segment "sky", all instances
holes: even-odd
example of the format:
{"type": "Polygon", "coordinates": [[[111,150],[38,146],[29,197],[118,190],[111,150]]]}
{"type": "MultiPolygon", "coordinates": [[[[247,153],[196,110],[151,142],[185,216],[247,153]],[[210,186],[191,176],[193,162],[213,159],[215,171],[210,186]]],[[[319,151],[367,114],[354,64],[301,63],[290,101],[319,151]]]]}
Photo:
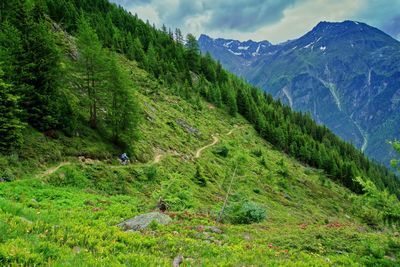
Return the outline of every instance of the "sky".
{"type": "Polygon", "coordinates": [[[381,29],[400,41],[400,0],[111,0],[143,19],[160,27],[164,24],[172,29],[180,28],[184,34],[191,33],[198,37],[203,33],[215,38],[225,38],[243,40],[251,39],[256,41],[267,40],[273,43],[278,43],[297,38],[309,31],[320,21],[340,22],[346,20],[353,20],[363,22],[381,29]]]}

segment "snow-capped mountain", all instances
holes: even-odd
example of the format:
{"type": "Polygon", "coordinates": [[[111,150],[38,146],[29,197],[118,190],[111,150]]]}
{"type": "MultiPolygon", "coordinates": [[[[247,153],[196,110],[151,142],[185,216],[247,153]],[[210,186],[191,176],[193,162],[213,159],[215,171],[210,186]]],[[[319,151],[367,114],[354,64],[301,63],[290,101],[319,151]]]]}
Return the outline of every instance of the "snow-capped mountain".
{"type": "Polygon", "coordinates": [[[353,21],[338,22],[321,22],[310,31],[300,38],[276,45],[271,44],[265,41],[266,46],[259,55],[251,56],[258,44],[254,44],[248,48],[249,52],[245,54],[239,48],[248,47],[239,41],[229,40],[200,38],[199,43],[203,52],[210,52],[213,57],[221,61],[225,68],[246,79],[251,83],[262,88],[296,110],[310,113],[319,123],[323,123],[344,139],[351,142],[373,158],[386,164],[395,156],[387,140],[400,139],[400,42],[381,31],[364,23],[353,21]]]}
{"type": "Polygon", "coordinates": [[[268,50],[272,45],[270,42],[266,41],[257,42],[250,40],[242,42],[235,40],[229,40],[220,38],[214,39],[204,34],[199,37],[199,44],[202,46],[201,49],[204,50],[212,49],[212,47],[222,47],[235,56],[239,56],[245,59],[251,59],[258,56],[265,55],[268,51],[268,50]]]}

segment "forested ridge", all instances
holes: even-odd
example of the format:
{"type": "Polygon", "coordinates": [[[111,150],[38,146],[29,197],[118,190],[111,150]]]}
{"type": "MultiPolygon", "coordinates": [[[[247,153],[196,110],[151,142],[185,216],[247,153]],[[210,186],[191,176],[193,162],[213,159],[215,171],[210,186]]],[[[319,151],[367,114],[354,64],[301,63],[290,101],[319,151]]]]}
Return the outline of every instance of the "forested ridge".
{"type": "Polygon", "coordinates": [[[139,66],[151,74],[174,93],[196,105],[202,97],[220,108],[227,109],[233,117],[238,113],[252,123],[259,134],[277,148],[307,164],[322,169],[333,179],[338,181],[355,192],[361,193],[361,185],[353,179],[357,176],[371,179],[380,190],[386,188],[391,192],[400,195],[400,183],[396,176],[384,167],[367,159],[359,150],[341,140],[325,127],[318,125],[306,114],[294,112],[267,94],[225,71],[219,63],[214,61],[209,54],[201,55],[195,38],[192,34],[184,38],[179,29],[158,29],[106,0],[38,0],[32,1],[12,0],[1,3],[0,59],[2,72],[1,84],[1,110],[8,110],[1,119],[0,128],[2,135],[0,143],[3,152],[17,151],[23,139],[23,128],[33,127],[51,136],[58,132],[73,136],[84,123],[99,132],[122,149],[128,149],[137,136],[136,132],[139,115],[134,97],[127,94],[126,88],[131,86],[125,72],[115,59],[118,53],[138,62],[139,66]],[[57,29],[57,24],[75,38],[71,43],[66,42],[64,33],[57,29]],[[85,107],[84,116],[76,110],[85,107]],[[71,77],[71,68],[77,76],[71,77]]]}

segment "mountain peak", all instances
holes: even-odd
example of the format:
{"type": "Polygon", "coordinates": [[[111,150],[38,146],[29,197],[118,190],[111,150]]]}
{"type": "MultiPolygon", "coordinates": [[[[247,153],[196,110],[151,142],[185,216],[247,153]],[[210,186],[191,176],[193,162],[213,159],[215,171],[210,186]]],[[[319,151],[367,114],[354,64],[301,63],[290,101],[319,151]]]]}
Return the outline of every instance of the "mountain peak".
{"type": "Polygon", "coordinates": [[[214,39],[209,36],[205,34],[201,34],[199,38],[199,40],[212,40],[214,39]]]}
{"type": "Polygon", "coordinates": [[[224,50],[230,54],[230,55],[240,57],[246,59],[250,59],[266,54],[269,48],[273,46],[271,43],[265,40],[258,42],[250,39],[246,41],[241,41],[232,39],[228,39],[220,38],[214,39],[205,34],[201,34],[198,41],[200,46],[202,50],[212,50],[218,48],[224,50]]]}

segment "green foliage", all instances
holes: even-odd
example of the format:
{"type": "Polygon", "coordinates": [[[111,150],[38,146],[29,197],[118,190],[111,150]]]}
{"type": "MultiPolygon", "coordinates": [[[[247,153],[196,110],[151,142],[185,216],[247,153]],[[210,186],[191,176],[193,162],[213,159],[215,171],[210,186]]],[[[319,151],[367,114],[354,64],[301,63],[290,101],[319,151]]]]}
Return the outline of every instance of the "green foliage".
{"type": "Polygon", "coordinates": [[[200,166],[197,165],[196,168],[196,172],[194,176],[194,179],[195,183],[203,187],[205,187],[207,184],[207,179],[205,178],[201,169],[200,166]]]}
{"type": "Polygon", "coordinates": [[[153,179],[154,181],[157,176],[157,168],[153,165],[149,166],[144,169],[144,172],[148,180],[152,181],[153,179]]]}
{"type": "Polygon", "coordinates": [[[56,174],[54,174],[49,177],[48,180],[49,183],[55,186],[68,186],[80,188],[84,188],[89,187],[90,183],[89,179],[81,172],[74,167],[69,166],[65,166],[56,174]]]}
{"type": "Polygon", "coordinates": [[[20,147],[22,143],[22,131],[25,125],[20,121],[19,116],[21,112],[18,105],[18,97],[11,94],[10,85],[6,84],[2,79],[2,72],[0,68],[0,109],[2,112],[0,119],[0,152],[8,152],[15,149],[20,147]]]}
{"type": "Polygon", "coordinates": [[[106,60],[105,55],[102,49],[102,46],[96,33],[91,27],[86,19],[82,16],[79,21],[79,24],[77,36],[77,46],[79,50],[79,57],[76,65],[80,80],[80,85],[84,91],[86,98],[81,99],[83,104],[89,108],[89,121],[92,128],[98,128],[98,116],[99,110],[103,105],[105,91],[104,80],[106,69],[106,60]]]}
{"type": "MultiPolygon", "coordinates": [[[[65,112],[65,121],[76,115],[73,137],[56,132],[56,138],[49,138],[31,128],[26,131],[21,149],[18,153],[0,157],[0,168],[5,178],[16,181],[0,183],[0,261],[1,265],[110,266],[119,265],[142,266],[168,266],[175,255],[186,255],[184,264],[193,266],[246,265],[307,266],[398,265],[399,256],[397,239],[390,228],[378,233],[366,225],[359,213],[361,204],[368,210],[378,210],[378,228],[383,228],[383,221],[395,218],[396,212],[387,207],[391,202],[383,199],[383,205],[355,195],[335,182],[328,188],[321,185],[318,172],[295,161],[295,157],[314,167],[323,168],[328,175],[355,191],[362,187],[349,179],[358,173],[375,178],[376,189],[389,185],[395,191],[396,187],[389,174],[367,160],[351,146],[343,143],[327,130],[318,126],[304,114],[294,113],[266,95],[224,71],[220,64],[200,56],[197,72],[188,63],[188,54],[178,30],[174,40],[168,31],[159,31],[107,1],[47,0],[50,17],[64,26],[73,36],[79,32],[76,22],[83,14],[91,28],[92,37],[98,36],[100,57],[113,60],[135,82],[121,94],[143,104],[144,112],[150,117],[140,125],[143,138],[135,143],[135,155],[140,155],[143,163],[133,162],[130,166],[113,165],[120,147],[113,145],[111,124],[119,121],[120,113],[108,114],[112,107],[111,87],[114,83],[125,85],[118,73],[112,77],[109,69],[118,69],[117,65],[99,63],[95,86],[98,129],[91,129],[87,121],[90,117],[90,103],[87,93],[82,62],[70,61],[71,69],[66,68],[70,77],[61,87],[72,112],[65,112]],[[114,226],[123,220],[153,210],[160,197],[167,202],[174,223],[161,227],[155,225],[140,233],[122,231],[114,226]],[[229,150],[225,157],[206,152],[193,163],[189,158],[203,143],[173,123],[174,118],[183,118],[207,137],[216,133],[229,150]],[[216,225],[225,233],[220,234],[207,227],[215,224],[213,212],[220,209],[232,169],[237,165],[237,158],[241,162],[232,189],[232,204],[228,209],[233,223],[216,225]],[[136,57],[127,44],[129,34],[140,42],[146,54],[136,57]],[[65,161],[70,163],[47,176],[49,162],[65,161]],[[213,88],[219,88],[223,109],[205,108],[208,101],[218,105],[218,92],[213,88]],[[160,162],[154,163],[151,155],[156,148],[166,152],[160,162]],[[207,174],[206,187],[198,186],[194,177],[198,166],[200,179],[207,174]],[[294,179],[287,179],[276,175],[284,165],[294,179]],[[246,130],[235,130],[235,134],[225,135],[237,125],[242,125],[246,130]],[[107,50],[118,51],[121,55],[111,58],[107,50]],[[87,162],[76,163],[78,156],[86,156],[87,162]],[[123,54],[134,57],[137,63],[124,59],[123,54]],[[262,159],[253,155],[257,149],[262,151],[262,159]],[[262,160],[268,163],[268,169],[259,165],[262,160]],[[240,225],[258,221],[259,225],[240,225]],[[239,200],[253,198],[255,202],[239,200]],[[268,207],[268,219],[263,207],[268,207]],[[240,116],[236,111],[240,105],[240,116]]],[[[9,70],[19,67],[22,71],[25,65],[10,65],[4,60],[5,84],[11,84],[12,96],[22,96],[16,90],[28,88],[15,83],[30,72],[9,70]]],[[[24,28],[12,26],[6,31],[19,33],[7,35],[18,45],[18,39],[24,40],[24,28]]],[[[72,41],[68,46],[68,55],[74,52],[72,41]]],[[[16,7],[14,13],[30,13],[16,7]]],[[[7,56],[4,49],[0,49],[0,54],[7,56]]]]}
{"type": "Polygon", "coordinates": [[[192,35],[188,35],[185,46],[180,29],[175,29],[175,40],[171,30],[158,30],[122,9],[103,1],[85,2],[87,1],[64,0],[62,5],[54,0],[47,0],[50,17],[56,21],[63,19],[62,23],[71,26],[70,32],[74,32],[77,28],[73,26],[77,19],[76,10],[80,10],[88,20],[104,46],[122,53],[138,61],[138,65],[145,69],[162,82],[172,85],[181,90],[170,90],[187,99],[196,99],[199,93],[209,101],[219,106],[225,106],[230,114],[234,115],[238,112],[254,125],[259,134],[278,149],[283,150],[290,155],[313,167],[324,169],[334,180],[338,181],[355,192],[360,193],[362,188],[352,180],[355,176],[361,175],[369,178],[381,189],[388,188],[392,193],[400,194],[400,183],[393,174],[388,171],[382,166],[370,161],[359,151],[349,144],[342,141],[325,127],[317,125],[308,114],[294,112],[267,94],[225,71],[220,64],[211,59],[209,55],[200,55],[196,38],[192,35]],[[144,57],[141,50],[140,44],[145,52],[144,57]],[[68,12],[67,16],[60,15],[68,12]]]}
{"type": "Polygon", "coordinates": [[[108,54],[104,51],[96,33],[91,27],[85,17],[81,17],[79,24],[77,38],[77,44],[80,52],[78,62],[74,65],[78,74],[78,80],[85,96],[80,99],[82,104],[88,108],[89,120],[91,127],[96,129],[98,128],[111,140],[125,151],[129,152],[133,151],[133,142],[138,137],[137,129],[139,118],[139,108],[134,96],[133,86],[126,71],[121,68],[118,62],[116,54],[108,54]]]}
{"type": "Polygon", "coordinates": [[[283,160],[282,158],[278,163],[279,167],[280,165],[280,170],[279,168],[278,173],[284,177],[285,178],[289,178],[289,172],[288,168],[286,164],[283,160]]]}
{"type": "Polygon", "coordinates": [[[397,197],[391,194],[387,190],[382,191],[378,190],[376,186],[369,180],[364,180],[360,177],[356,177],[356,181],[362,186],[364,194],[356,201],[356,209],[359,208],[360,216],[364,219],[366,223],[372,226],[379,226],[383,221],[391,225],[400,225],[400,203],[397,198],[397,197]]]}
{"type": "Polygon", "coordinates": [[[254,149],[256,150],[252,151],[252,154],[257,157],[261,157],[262,156],[262,152],[261,149],[254,149]]]}
{"type": "Polygon", "coordinates": [[[194,207],[194,203],[193,194],[189,183],[183,179],[180,174],[169,174],[169,179],[161,182],[161,188],[153,194],[153,198],[157,200],[161,197],[165,201],[167,205],[169,210],[175,211],[179,211],[188,210],[194,207]]]}
{"type": "Polygon", "coordinates": [[[133,142],[138,135],[137,133],[137,129],[139,118],[139,110],[138,105],[133,96],[133,92],[131,83],[127,74],[119,65],[114,55],[109,60],[109,67],[107,83],[107,92],[110,96],[110,100],[107,109],[107,113],[105,117],[105,128],[111,130],[111,139],[117,144],[121,146],[124,150],[129,152],[133,151],[132,146],[133,142]]]}
{"type": "MultiPolygon", "coordinates": [[[[392,142],[391,144],[394,150],[399,154],[400,154],[400,142],[398,141],[394,141],[396,142],[392,142]]],[[[396,169],[400,170],[400,160],[396,159],[392,159],[391,162],[391,166],[394,168],[398,168],[396,169]]]]}
{"type": "Polygon", "coordinates": [[[226,218],[230,223],[237,224],[246,224],[257,223],[261,222],[266,219],[266,212],[264,208],[258,204],[254,202],[248,201],[242,201],[235,203],[233,203],[227,206],[226,211],[226,218]]]}
{"type": "Polygon", "coordinates": [[[214,151],[214,153],[220,156],[225,158],[228,157],[229,151],[228,147],[226,146],[221,146],[217,147],[214,151]]]}

